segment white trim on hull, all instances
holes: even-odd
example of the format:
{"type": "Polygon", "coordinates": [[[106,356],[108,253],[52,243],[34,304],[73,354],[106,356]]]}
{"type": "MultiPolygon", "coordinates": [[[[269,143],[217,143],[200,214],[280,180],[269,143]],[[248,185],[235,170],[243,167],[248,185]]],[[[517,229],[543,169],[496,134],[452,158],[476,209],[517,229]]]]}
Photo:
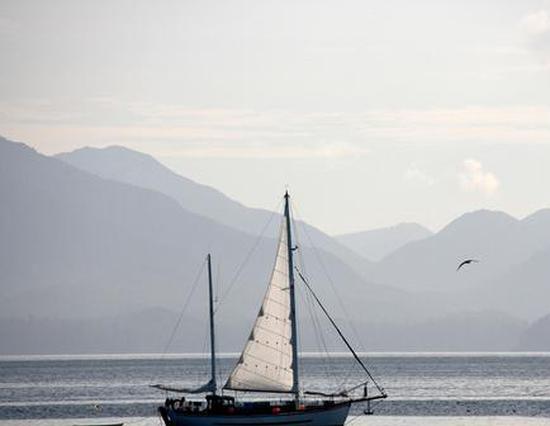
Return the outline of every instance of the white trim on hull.
{"type": "Polygon", "coordinates": [[[236,414],[220,415],[196,414],[179,412],[172,409],[167,409],[165,423],[169,426],[250,426],[254,425],[275,426],[290,426],[294,425],[299,426],[303,425],[318,426],[341,426],[345,423],[350,407],[350,403],[344,403],[329,407],[288,413],[272,414],[254,414],[246,415],[236,414]]]}

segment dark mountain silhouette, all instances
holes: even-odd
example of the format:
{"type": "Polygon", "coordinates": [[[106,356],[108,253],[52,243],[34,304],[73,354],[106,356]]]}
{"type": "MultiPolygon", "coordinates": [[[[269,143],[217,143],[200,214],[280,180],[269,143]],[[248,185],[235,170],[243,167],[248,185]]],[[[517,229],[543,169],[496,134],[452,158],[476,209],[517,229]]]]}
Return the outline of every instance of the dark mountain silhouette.
{"type": "Polygon", "coordinates": [[[402,223],[395,226],[354,233],[340,235],[336,237],[340,242],[364,257],[370,260],[377,261],[408,243],[426,238],[434,234],[430,230],[416,223],[402,223]]]}

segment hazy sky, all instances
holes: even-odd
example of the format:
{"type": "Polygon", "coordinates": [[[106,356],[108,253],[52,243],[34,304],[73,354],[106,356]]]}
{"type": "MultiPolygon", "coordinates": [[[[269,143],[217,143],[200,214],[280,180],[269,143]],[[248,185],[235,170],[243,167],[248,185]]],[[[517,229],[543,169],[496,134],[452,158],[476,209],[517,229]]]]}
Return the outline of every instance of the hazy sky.
{"type": "Polygon", "coordinates": [[[449,1],[204,1],[0,1],[0,135],[25,142],[48,154],[82,147],[118,144],[150,153],[182,175],[213,186],[248,205],[274,208],[286,184],[290,186],[302,218],[330,233],[360,230],[414,220],[435,230],[464,211],[482,208],[501,209],[519,217],[550,204],[550,2],[537,0],[449,1]]]}

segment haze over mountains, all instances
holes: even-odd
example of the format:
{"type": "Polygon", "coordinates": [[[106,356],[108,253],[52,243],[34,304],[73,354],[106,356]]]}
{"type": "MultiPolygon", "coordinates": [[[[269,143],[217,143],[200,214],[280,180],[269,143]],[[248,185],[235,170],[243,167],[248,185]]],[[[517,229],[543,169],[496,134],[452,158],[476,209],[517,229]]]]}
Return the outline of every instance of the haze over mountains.
{"type": "Polygon", "coordinates": [[[491,307],[525,319],[533,320],[547,313],[549,307],[547,301],[550,297],[550,269],[548,261],[550,234],[550,210],[541,210],[521,220],[502,212],[482,210],[465,214],[456,219],[435,235],[418,241],[410,242],[384,258],[373,267],[372,278],[376,282],[387,283],[405,290],[426,291],[454,294],[473,308],[491,307]],[[456,271],[459,260],[473,258],[481,261],[456,271]]]}
{"type": "Polygon", "coordinates": [[[402,223],[392,227],[388,227],[355,233],[345,234],[336,237],[341,243],[351,248],[358,253],[370,260],[379,261],[387,255],[410,242],[420,240],[428,237],[433,234],[430,230],[416,223],[402,223]]]}
{"type": "MultiPolygon", "coordinates": [[[[207,252],[212,252],[219,272],[219,295],[231,290],[220,308],[221,350],[238,350],[249,329],[263,293],[273,260],[278,219],[268,211],[248,208],[214,190],[173,173],[151,157],[119,147],[104,149],[83,149],[48,158],[23,145],[0,139],[0,237],[0,336],[3,353],[159,351],[174,324],[207,252]],[[230,283],[252,248],[256,247],[236,280],[230,283]],[[272,217],[264,235],[258,235],[272,217]]],[[[549,321],[535,322],[550,312],[550,269],[546,260],[550,254],[550,211],[544,209],[520,221],[502,212],[481,211],[464,214],[435,235],[415,224],[333,238],[309,225],[297,225],[305,271],[321,296],[344,324],[344,313],[334,289],[369,350],[483,350],[538,349],[536,340],[528,336],[544,334],[549,321]],[[458,261],[470,256],[482,261],[456,273],[458,261]],[[305,226],[317,249],[312,249],[303,231],[305,226]]],[[[186,315],[184,326],[172,350],[191,352],[203,350],[205,303],[200,285],[186,315]]],[[[304,303],[299,310],[304,313],[303,332],[306,348],[314,349],[310,320],[305,316],[309,308],[304,303]]]]}
{"type": "MultiPolygon", "coordinates": [[[[231,327],[226,339],[243,341],[267,283],[275,252],[275,241],[267,237],[259,238],[187,211],[175,200],[158,192],[102,178],[75,168],[57,159],[41,155],[25,145],[0,140],[0,192],[2,196],[0,219],[2,237],[0,249],[1,315],[12,328],[2,327],[4,335],[16,339],[2,348],[8,352],[30,333],[13,332],[13,327],[27,329],[29,321],[39,328],[45,325],[44,318],[71,321],[64,332],[62,321],[54,321],[56,336],[74,330],[98,328],[84,321],[107,321],[109,331],[117,328],[138,330],[153,326],[152,335],[158,332],[158,326],[147,317],[153,307],[179,312],[190,290],[206,254],[213,253],[217,270],[222,272],[220,293],[226,293],[237,270],[248,260],[220,313],[220,320],[231,327]],[[136,322],[134,313],[141,311],[144,315],[136,322]],[[253,256],[247,256],[254,247],[253,256]]],[[[330,292],[330,284],[316,259],[321,259],[323,267],[344,281],[348,290],[341,295],[347,306],[373,303],[372,315],[383,315],[386,301],[406,298],[399,291],[366,283],[354,270],[330,253],[303,248],[299,251],[308,265],[307,274],[315,281],[320,294],[330,292]]],[[[187,324],[193,324],[193,318],[202,320],[206,312],[205,292],[198,291],[188,311],[187,324]]],[[[196,337],[204,331],[203,326],[187,329],[187,337],[196,337]]],[[[202,350],[202,341],[190,341],[187,350],[202,350]]],[[[105,338],[116,343],[114,335],[105,338]]],[[[87,335],[74,332],[82,339],[87,335]]]]}

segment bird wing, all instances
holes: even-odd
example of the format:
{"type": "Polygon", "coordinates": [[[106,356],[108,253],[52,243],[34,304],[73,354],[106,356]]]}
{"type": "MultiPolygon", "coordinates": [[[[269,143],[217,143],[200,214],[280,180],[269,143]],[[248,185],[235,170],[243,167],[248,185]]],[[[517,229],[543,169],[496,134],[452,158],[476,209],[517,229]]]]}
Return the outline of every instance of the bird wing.
{"type": "Polygon", "coordinates": [[[466,264],[469,263],[468,260],[464,260],[466,261],[461,262],[457,268],[456,270],[458,271],[459,270],[466,264]]]}
{"type": "Polygon", "coordinates": [[[472,263],[479,263],[479,260],[475,259],[467,259],[460,263],[458,267],[457,266],[457,271],[463,267],[464,265],[472,263]]]}

